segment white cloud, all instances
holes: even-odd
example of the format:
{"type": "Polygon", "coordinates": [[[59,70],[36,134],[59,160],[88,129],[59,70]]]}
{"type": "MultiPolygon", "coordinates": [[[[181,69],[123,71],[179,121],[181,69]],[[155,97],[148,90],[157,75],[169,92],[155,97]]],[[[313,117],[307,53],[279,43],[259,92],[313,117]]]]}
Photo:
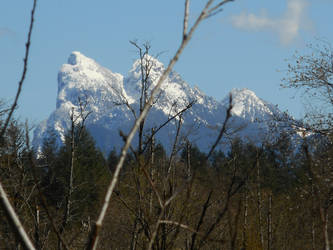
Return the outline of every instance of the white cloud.
{"type": "Polygon", "coordinates": [[[276,18],[269,17],[266,10],[264,10],[258,15],[251,13],[244,12],[237,16],[233,16],[231,20],[234,27],[250,31],[261,31],[266,30],[271,31],[278,34],[280,39],[281,43],[285,45],[289,44],[295,40],[299,35],[301,29],[306,29],[310,28],[311,24],[306,14],[308,4],[307,0],[287,0],[287,7],[284,13],[280,17],[276,18]]]}

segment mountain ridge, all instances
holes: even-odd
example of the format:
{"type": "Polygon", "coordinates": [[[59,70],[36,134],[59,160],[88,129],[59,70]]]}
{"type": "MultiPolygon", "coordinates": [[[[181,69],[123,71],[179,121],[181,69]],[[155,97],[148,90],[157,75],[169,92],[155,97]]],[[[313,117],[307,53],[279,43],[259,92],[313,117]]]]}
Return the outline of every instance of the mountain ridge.
{"type": "MultiPolygon", "coordinates": [[[[47,119],[38,125],[34,132],[33,145],[36,150],[40,152],[43,141],[52,130],[56,136],[59,144],[64,142],[65,135],[70,127],[69,114],[73,107],[76,113],[79,108],[79,98],[87,100],[87,108],[91,113],[85,124],[95,139],[98,146],[106,153],[113,148],[119,148],[124,143],[119,135],[119,130],[127,133],[133,125],[135,118],[133,113],[139,113],[139,101],[141,82],[141,71],[140,60],[135,61],[127,76],[123,76],[102,66],[92,59],[75,50],[70,55],[66,64],[62,66],[58,74],[58,91],[56,108],[47,119]]],[[[228,97],[218,101],[185,82],[177,72],[172,71],[163,83],[158,94],[158,98],[151,109],[145,124],[145,130],[148,134],[150,129],[164,123],[168,118],[183,109],[192,102],[196,103],[184,113],[183,117],[182,137],[187,137],[202,150],[207,151],[218,133],[218,129],[224,122],[229,101],[228,97]]],[[[257,143],[269,134],[270,125],[278,126],[271,117],[282,114],[277,107],[261,99],[251,90],[245,88],[241,89],[232,89],[231,93],[233,101],[232,117],[227,125],[232,133],[240,128],[244,128],[231,137],[237,137],[257,143]]],[[[149,76],[150,85],[147,91],[150,92],[164,70],[164,65],[156,59],[147,55],[143,60],[149,60],[152,66],[149,76]]],[[[172,139],[176,132],[176,120],[174,120],[160,131],[156,139],[169,148],[174,143],[172,139]]],[[[220,149],[225,149],[228,145],[222,145],[220,149]]],[[[138,142],[136,138],[134,144],[138,142]]],[[[223,141],[227,144],[228,140],[223,141]]]]}

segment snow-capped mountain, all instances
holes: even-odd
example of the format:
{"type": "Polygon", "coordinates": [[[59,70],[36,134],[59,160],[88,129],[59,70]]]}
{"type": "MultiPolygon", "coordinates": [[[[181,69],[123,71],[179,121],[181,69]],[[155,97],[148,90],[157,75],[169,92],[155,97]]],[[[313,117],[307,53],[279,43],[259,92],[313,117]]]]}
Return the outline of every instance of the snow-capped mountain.
{"type": "MultiPolygon", "coordinates": [[[[59,143],[64,141],[65,135],[70,127],[70,113],[74,109],[75,117],[79,117],[80,103],[86,103],[85,112],[90,112],[85,124],[95,139],[98,146],[106,153],[113,148],[119,149],[124,142],[119,135],[120,130],[126,134],[132,126],[139,111],[139,102],[141,91],[141,67],[140,60],[135,61],[127,76],[125,77],[106,68],[79,52],[72,52],[67,63],[63,65],[58,74],[58,93],[55,111],[34,130],[33,146],[39,151],[43,141],[51,131],[56,135],[59,143]]],[[[182,79],[180,75],[175,72],[171,72],[163,84],[149,113],[145,125],[145,132],[150,133],[152,127],[157,128],[172,116],[194,101],[193,106],[184,113],[182,119],[181,136],[186,137],[204,151],[208,151],[216,138],[220,128],[224,121],[229,103],[229,97],[219,101],[202,93],[198,88],[192,87],[182,79]]],[[[228,123],[228,132],[221,146],[224,149],[228,148],[228,139],[236,137],[258,143],[272,135],[270,128],[280,126],[273,118],[282,114],[277,107],[264,101],[256,96],[250,89],[233,89],[231,93],[232,97],[232,116],[228,123]]],[[[147,93],[154,87],[164,70],[164,65],[156,59],[147,55],[144,59],[149,65],[149,77],[147,93]]],[[[157,135],[157,140],[163,144],[168,152],[173,144],[179,117],[161,129],[157,135]]]]}

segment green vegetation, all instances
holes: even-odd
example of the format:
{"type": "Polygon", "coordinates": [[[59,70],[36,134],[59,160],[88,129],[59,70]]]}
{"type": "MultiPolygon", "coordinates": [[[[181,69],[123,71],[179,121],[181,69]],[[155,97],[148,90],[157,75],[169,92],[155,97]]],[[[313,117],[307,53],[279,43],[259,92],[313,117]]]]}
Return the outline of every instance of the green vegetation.
{"type": "MultiPolygon", "coordinates": [[[[149,243],[158,220],[163,222],[158,227],[153,249],[310,249],[321,249],[324,244],[324,228],[326,220],[322,218],[324,211],[329,219],[333,212],[329,208],[332,202],[331,185],[333,146],[324,138],[311,141],[311,150],[304,144],[309,142],[303,141],[304,147],[296,153],[292,150],[287,135],[283,133],[276,143],[259,147],[236,140],[227,154],[216,152],[207,161],[206,154],[197,147],[185,144],[179,154],[175,155],[171,163],[161,144],[149,146],[142,155],[134,154],[129,156],[122,173],[101,234],[100,249],[146,249],[149,243]],[[161,214],[160,200],[165,201],[175,196],[161,214]]],[[[68,195],[71,154],[70,134],[67,136],[64,146],[57,148],[55,139],[52,134],[45,140],[40,157],[36,159],[27,145],[24,126],[17,121],[13,120],[6,134],[4,142],[1,147],[1,178],[14,206],[35,245],[45,249],[58,249],[59,241],[52,224],[53,223],[71,249],[82,249],[85,245],[89,231],[104,198],[105,188],[110,180],[118,156],[115,150],[110,153],[107,160],[95,146],[94,141],[85,127],[80,133],[75,132],[75,151],[73,189],[71,197],[71,207],[68,221],[64,225],[64,217],[68,195]]],[[[0,230],[1,249],[15,249],[17,241],[8,223],[1,223],[0,230]]],[[[328,234],[331,235],[332,222],[327,219],[328,234]]],[[[3,213],[1,217],[7,220],[3,213]]]]}

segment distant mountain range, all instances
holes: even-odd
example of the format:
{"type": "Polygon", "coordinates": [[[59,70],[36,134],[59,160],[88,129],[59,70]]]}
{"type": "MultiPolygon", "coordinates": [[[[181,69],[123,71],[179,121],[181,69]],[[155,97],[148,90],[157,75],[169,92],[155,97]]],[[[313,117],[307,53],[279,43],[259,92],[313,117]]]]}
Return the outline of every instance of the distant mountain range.
{"type": "MultiPolygon", "coordinates": [[[[63,65],[58,74],[58,92],[56,104],[56,108],[45,121],[41,122],[34,131],[33,146],[39,151],[44,140],[52,130],[56,136],[59,144],[63,143],[66,134],[70,127],[70,114],[73,107],[78,116],[79,104],[79,98],[87,101],[86,111],[92,112],[87,119],[85,124],[94,138],[98,146],[106,154],[113,148],[119,150],[123,144],[123,140],[119,134],[120,129],[125,135],[130,129],[135,119],[133,113],[138,114],[141,89],[141,75],[140,60],[135,61],[127,76],[115,73],[79,52],[72,52],[67,63],[63,65]]],[[[153,106],[148,115],[144,129],[148,134],[153,127],[157,128],[172,116],[186,107],[189,103],[194,102],[193,106],[184,113],[181,131],[181,139],[186,138],[206,153],[214,142],[225,119],[229,101],[229,96],[219,101],[205,94],[196,87],[192,87],[182,79],[178,73],[171,72],[163,84],[153,106]]],[[[228,123],[228,129],[226,135],[220,145],[220,149],[227,150],[232,139],[237,138],[250,142],[258,144],[265,140],[274,140],[282,131],[294,129],[284,121],[294,119],[280,111],[276,106],[261,99],[252,91],[248,89],[231,89],[233,107],[231,112],[232,116],[228,123]],[[284,117],[282,122],[276,117],[284,117]]],[[[176,132],[177,118],[161,129],[155,139],[163,144],[168,152],[171,148],[176,132]]],[[[151,67],[149,77],[151,85],[147,92],[154,86],[164,70],[164,65],[156,59],[150,56],[146,56],[145,60],[149,60],[151,67]]],[[[137,137],[133,143],[137,144],[137,137]]]]}

